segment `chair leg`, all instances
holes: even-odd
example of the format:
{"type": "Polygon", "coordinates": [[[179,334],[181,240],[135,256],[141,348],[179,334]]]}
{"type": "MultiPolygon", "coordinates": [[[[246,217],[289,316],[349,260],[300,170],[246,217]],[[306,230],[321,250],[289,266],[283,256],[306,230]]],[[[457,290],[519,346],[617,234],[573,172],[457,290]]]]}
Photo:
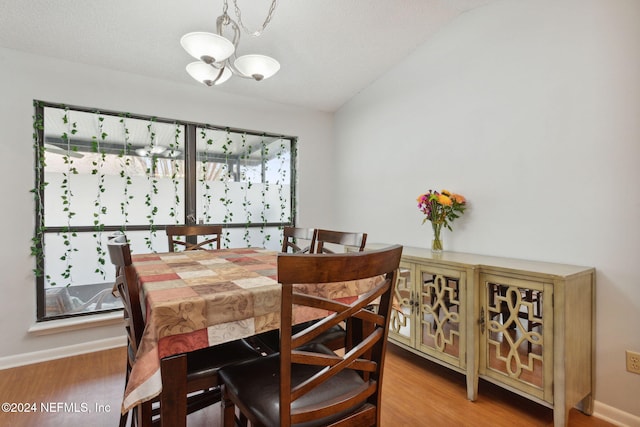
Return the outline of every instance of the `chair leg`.
{"type": "Polygon", "coordinates": [[[222,384],[221,411],[221,427],[235,427],[235,406],[227,394],[226,387],[222,384]]]}
{"type": "Polygon", "coordinates": [[[152,423],[152,401],[142,402],[136,409],[137,415],[136,425],[139,427],[151,427],[152,423]]]}
{"type": "MultiPolygon", "coordinates": [[[[136,427],[136,413],[133,409],[127,412],[128,413],[121,414],[120,418],[119,427],[125,427],[127,423],[129,416],[131,417],[130,427],[136,427]]],[[[124,390],[125,392],[129,381],[130,373],[131,369],[130,368],[129,360],[127,360],[127,368],[125,374],[125,379],[124,390]]],[[[127,346],[127,352],[129,349],[127,346]]]]}
{"type": "MultiPolygon", "coordinates": [[[[130,412],[125,412],[127,413],[121,414],[120,418],[119,427],[126,427],[127,421],[129,417],[130,412]]],[[[132,426],[133,424],[133,418],[132,420],[132,426]]]]}

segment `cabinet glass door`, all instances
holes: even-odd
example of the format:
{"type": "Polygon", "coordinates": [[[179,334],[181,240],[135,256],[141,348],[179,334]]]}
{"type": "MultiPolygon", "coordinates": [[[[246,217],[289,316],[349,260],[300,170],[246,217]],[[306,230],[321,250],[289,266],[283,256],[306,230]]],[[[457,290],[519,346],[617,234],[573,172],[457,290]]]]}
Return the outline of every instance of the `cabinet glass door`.
{"type": "Polygon", "coordinates": [[[552,359],[550,351],[552,340],[551,328],[553,319],[550,297],[553,293],[549,284],[547,289],[543,283],[513,278],[484,274],[480,276],[484,285],[483,294],[484,301],[481,313],[481,325],[482,331],[481,372],[541,398],[545,398],[544,394],[545,382],[545,369],[552,367],[552,359]]]}
{"type": "Polygon", "coordinates": [[[389,336],[395,340],[411,346],[413,345],[412,332],[412,324],[413,320],[412,316],[414,311],[412,271],[412,265],[401,263],[398,280],[394,291],[390,321],[389,328],[389,336]]]}
{"type": "Polygon", "coordinates": [[[419,298],[420,312],[419,310],[420,328],[418,332],[419,348],[423,351],[458,367],[464,367],[466,364],[464,360],[464,331],[463,327],[465,315],[464,305],[465,291],[463,271],[441,269],[436,267],[419,266],[420,291],[419,298]]]}

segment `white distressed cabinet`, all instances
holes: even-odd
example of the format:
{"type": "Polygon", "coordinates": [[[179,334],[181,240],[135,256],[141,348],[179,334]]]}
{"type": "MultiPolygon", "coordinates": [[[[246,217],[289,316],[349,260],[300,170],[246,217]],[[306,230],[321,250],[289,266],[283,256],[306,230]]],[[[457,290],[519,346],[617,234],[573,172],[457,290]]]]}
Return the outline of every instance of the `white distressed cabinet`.
{"type": "Polygon", "coordinates": [[[590,415],[593,409],[595,269],[588,267],[539,262],[452,252],[433,254],[428,249],[404,247],[400,275],[395,291],[389,338],[395,344],[466,375],[468,399],[476,400],[479,377],[554,409],[554,426],[566,426],[569,410],[574,406],[590,415]]]}

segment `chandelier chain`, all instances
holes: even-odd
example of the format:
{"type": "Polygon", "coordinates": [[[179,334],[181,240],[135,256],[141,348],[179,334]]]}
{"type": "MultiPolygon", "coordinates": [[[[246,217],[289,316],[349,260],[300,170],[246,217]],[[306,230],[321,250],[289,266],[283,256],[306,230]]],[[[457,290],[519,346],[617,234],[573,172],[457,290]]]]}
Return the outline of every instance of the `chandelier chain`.
{"type": "MultiPolygon", "coordinates": [[[[241,17],[241,11],[237,3],[237,0],[233,0],[235,12],[239,25],[247,34],[255,37],[260,36],[270,22],[272,18],[276,8],[277,4],[277,0],[272,0],[268,13],[262,25],[258,30],[252,31],[247,28],[244,24],[241,17]]],[[[223,9],[223,15],[227,16],[228,5],[227,0],[224,0],[223,9]]]]}

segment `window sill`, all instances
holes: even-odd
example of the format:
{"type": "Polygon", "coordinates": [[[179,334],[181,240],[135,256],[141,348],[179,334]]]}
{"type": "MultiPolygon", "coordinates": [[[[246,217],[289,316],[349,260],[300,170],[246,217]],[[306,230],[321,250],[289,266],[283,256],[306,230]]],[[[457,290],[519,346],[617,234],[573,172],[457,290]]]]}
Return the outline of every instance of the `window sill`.
{"type": "Polygon", "coordinates": [[[123,311],[107,313],[63,319],[41,322],[36,323],[28,329],[28,333],[39,336],[44,335],[48,335],[76,330],[85,329],[116,324],[122,323],[123,319],[123,311]]]}

